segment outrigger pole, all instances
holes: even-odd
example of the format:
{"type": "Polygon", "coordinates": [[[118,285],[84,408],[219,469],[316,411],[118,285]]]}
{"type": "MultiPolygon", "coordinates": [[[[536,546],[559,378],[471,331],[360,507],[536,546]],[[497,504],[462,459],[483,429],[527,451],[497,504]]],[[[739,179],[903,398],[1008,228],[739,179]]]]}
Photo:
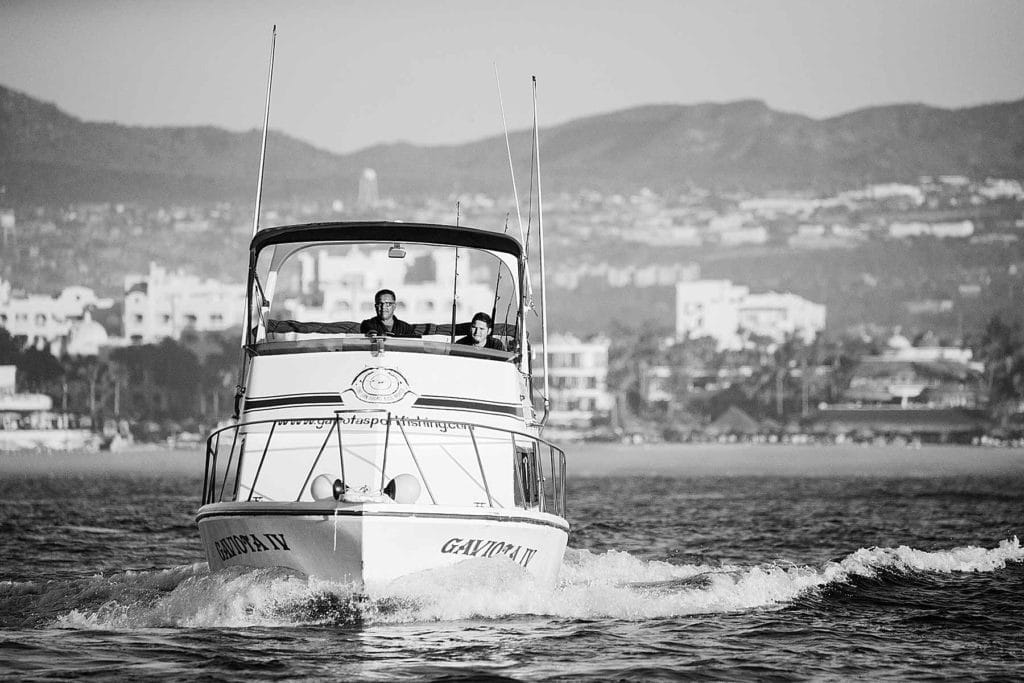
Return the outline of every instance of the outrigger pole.
{"type": "Polygon", "coordinates": [[[276,25],[273,26],[267,91],[260,157],[253,226],[253,237],[258,233],[261,204],[267,138],[268,134],[270,108],[276,37],[276,25]]]}
{"type": "MultiPolygon", "coordinates": [[[[272,36],[267,91],[258,176],[253,223],[253,238],[258,231],[259,225],[267,137],[268,133],[275,46],[276,42],[276,23],[272,28],[272,36]]],[[[247,300],[246,310],[244,316],[246,323],[242,332],[242,338],[241,342],[242,352],[241,368],[233,402],[233,417],[237,420],[240,415],[241,403],[246,391],[246,348],[252,324],[253,307],[251,301],[247,300]]],[[[264,296],[255,277],[255,263],[250,264],[250,290],[248,296],[252,297],[251,287],[256,286],[262,308],[264,296]]]]}
{"type": "Polygon", "coordinates": [[[532,78],[534,117],[534,147],[536,163],[538,202],[539,261],[541,282],[541,322],[543,349],[544,387],[543,397],[544,411],[540,424],[543,428],[549,415],[550,407],[549,380],[549,356],[546,293],[545,262],[541,182],[539,144],[539,128],[537,116],[537,82],[535,74],[532,78]]]}

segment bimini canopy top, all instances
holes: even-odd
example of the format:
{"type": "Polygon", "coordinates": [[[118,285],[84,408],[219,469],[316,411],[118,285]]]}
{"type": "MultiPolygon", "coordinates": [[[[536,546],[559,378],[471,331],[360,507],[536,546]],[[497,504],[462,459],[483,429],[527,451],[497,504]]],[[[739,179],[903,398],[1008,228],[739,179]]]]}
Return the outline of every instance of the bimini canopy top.
{"type": "Polygon", "coordinates": [[[255,253],[270,245],[305,242],[386,242],[446,245],[482,249],[510,254],[518,260],[522,257],[522,247],[517,239],[505,234],[472,228],[433,224],[378,221],[362,222],[334,222],[293,225],[262,229],[252,238],[250,249],[255,253]]]}

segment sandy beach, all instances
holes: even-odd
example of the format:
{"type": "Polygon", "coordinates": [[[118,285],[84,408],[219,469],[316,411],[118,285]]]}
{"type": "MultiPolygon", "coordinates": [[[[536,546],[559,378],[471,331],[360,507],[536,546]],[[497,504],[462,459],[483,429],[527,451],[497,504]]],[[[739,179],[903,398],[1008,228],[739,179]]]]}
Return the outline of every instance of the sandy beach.
{"type": "MultiPolygon", "coordinates": [[[[574,443],[565,445],[569,477],[653,475],[662,476],[787,476],[800,477],[863,476],[926,477],[1024,472],[1024,449],[951,446],[923,446],[919,448],[847,445],[681,444],[631,445],[574,443]]],[[[51,473],[73,475],[104,472],[204,477],[204,454],[203,450],[180,450],[141,447],[113,453],[14,452],[0,455],[0,475],[51,473]]]]}

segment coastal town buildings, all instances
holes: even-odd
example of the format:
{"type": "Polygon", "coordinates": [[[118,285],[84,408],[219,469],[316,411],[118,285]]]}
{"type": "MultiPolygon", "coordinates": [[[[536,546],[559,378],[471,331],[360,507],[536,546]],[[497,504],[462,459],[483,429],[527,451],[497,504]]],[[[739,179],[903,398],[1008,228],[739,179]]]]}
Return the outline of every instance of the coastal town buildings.
{"type": "Polygon", "coordinates": [[[219,331],[241,326],[244,312],[244,285],[202,278],[181,272],[169,272],[163,267],[151,262],[148,274],[126,276],[124,282],[124,301],[123,322],[124,336],[133,344],[156,343],[165,338],[179,339],[184,331],[219,331]]]}
{"type": "Polygon", "coordinates": [[[932,345],[914,347],[904,336],[896,335],[889,340],[888,347],[881,354],[862,357],[854,368],[849,384],[842,397],[843,403],[861,406],[892,406],[926,408],[982,408],[985,402],[984,368],[981,363],[975,362],[970,349],[932,345]]]}
{"type": "Polygon", "coordinates": [[[720,350],[736,350],[743,347],[745,335],[755,335],[781,342],[788,336],[797,336],[808,343],[826,326],[826,307],[790,293],[751,293],[748,287],[734,284],[728,280],[697,280],[676,283],[676,336],[681,339],[687,338],[712,337],[720,350]]]}
{"type": "MultiPolygon", "coordinates": [[[[91,288],[80,286],[67,286],[55,297],[39,294],[27,294],[13,291],[10,283],[0,280],[0,326],[6,329],[11,336],[23,338],[26,346],[49,349],[56,354],[68,343],[74,329],[82,329],[87,317],[91,320],[89,308],[108,309],[114,304],[112,300],[99,298],[91,288]]],[[[94,331],[89,323],[84,326],[94,331]]]]}
{"type": "MultiPolygon", "coordinates": [[[[609,419],[614,405],[614,399],[607,386],[609,339],[602,337],[584,340],[568,334],[551,335],[548,342],[551,407],[548,424],[555,429],[586,430],[609,419]]],[[[534,387],[538,389],[543,386],[543,368],[539,358],[534,362],[533,375],[534,387]]]]}

